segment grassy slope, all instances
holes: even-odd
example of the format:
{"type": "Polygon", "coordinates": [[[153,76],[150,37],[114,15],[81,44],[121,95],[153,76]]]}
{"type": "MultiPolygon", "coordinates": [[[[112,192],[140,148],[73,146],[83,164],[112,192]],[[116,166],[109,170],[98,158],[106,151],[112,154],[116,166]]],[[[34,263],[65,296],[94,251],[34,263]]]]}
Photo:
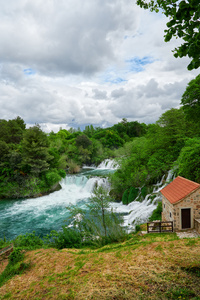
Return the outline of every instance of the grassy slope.
{"type": "MultiPolygon", "coordinates": [[[[26,252],[25,262],[31,261],[31,268],[21,275],[17,275],[0,288],[0,299],[108,299],[200,299],[200,238],[178,240],[175,234],[150,234],[145,236],[136,236],[122,244],[113,244],[97,250],[86,249],[82,250],[72,250],[64,249],[60,251],[53,249],[43,249],[26,252]]],[[[6,261],[0,263],[0,273],[5,267],[6,261]]]]}

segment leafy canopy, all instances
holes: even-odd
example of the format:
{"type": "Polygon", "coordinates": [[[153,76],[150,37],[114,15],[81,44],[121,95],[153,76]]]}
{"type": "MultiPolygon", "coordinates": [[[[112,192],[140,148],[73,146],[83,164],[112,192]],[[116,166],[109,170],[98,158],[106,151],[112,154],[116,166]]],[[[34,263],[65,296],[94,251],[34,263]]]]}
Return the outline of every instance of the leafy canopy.
{"type": "Polygon", "coordinates": [[[182,94],[181,104],[183,105],[183,109],[186,115],[189,120],[192,120],[198,124],[199,124],[200,106],[200,76],[199,74],[196,78],[190,81],[183,95],[182,94]]]}
{"type": "Polygon", "coordinates": [[[145,9],[150,9],[150,11],[158,12],[161,8],[165,15],[171,19],[167,24],[168,29],[165,30],[165,42],[169,41],[174,37],[183,38],[183,44],[173,50],[175,57],[180,57],[188,56],[192,60],[188,66],[188,70],[197,69],[200,65],[200,54],[199,50],[200,44],[200,4],[199,0],[154,0],[137,0],[137,4],[145,9]]]}

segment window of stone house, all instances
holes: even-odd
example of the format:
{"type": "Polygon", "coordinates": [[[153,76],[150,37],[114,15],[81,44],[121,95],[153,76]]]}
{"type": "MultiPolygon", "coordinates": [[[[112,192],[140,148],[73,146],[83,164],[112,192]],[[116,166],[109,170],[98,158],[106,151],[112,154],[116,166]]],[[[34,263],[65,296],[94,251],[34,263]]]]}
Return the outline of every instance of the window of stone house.
{"type": "Polygon", "coordinates": [[[171,216],[171,211],[170,214],[170,219],[172,215],[171,216]]]}

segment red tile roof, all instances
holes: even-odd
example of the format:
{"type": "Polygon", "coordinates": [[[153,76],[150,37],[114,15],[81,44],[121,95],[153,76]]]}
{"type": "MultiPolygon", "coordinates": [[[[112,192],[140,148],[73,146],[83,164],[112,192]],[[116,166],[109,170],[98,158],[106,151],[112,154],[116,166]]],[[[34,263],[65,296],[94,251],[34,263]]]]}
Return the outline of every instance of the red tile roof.
{"type": "Polygon", "coordinates": [[[180,176],[179,176],[176,178],[169,184],[161,190],[161,192],[164,196],[164,197],[168,199],[169,202],[173,204],[179,201],[184,198],[192,192],[199,188],[200,186],[200,184],[197,183],[189,180],[180,176]]]}

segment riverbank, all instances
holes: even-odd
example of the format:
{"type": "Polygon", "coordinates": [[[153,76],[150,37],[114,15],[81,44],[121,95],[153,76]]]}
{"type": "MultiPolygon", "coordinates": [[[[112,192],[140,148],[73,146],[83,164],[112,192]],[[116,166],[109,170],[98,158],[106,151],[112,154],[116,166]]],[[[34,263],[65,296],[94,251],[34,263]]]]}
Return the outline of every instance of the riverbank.
{"type": "Polygon", "coordinates": [[[36,188],[36,192],[31,191],[33,190],[27,191],[26,190],[26,194],[18,192],[17,197],[15,196],[11,197],[0,197],[0,201],[5,200],[15,200],[19,199],[20,200],[25,198],[28,199],[32,198],[36,198],[48,195],[55,192],[61,190],[59,189],[63,189],[62,188],[60,184],[60,182],[58,182],[55,184],[47,190],[45,191],[39,191],[39,193],[37,189],[36,188]]]}
{"type": "MultiPolygon", "coordinates": [[[[200,238],[180,240],[174,233],[170,234],[150,234],[143,236],[133,235],[132,238],[123,243],[112,244],[99,249],[93,250],[88,248],[80,250],[72,249],[64,249],[60,251],[53,249],[40,249],[26,252],[24,262],[31,265],[23,274],[15,276],[0,288],[0,299],[73,299],[77,300],[88,299],[137,299],[150,299],[154,300],[161,299],[200,299],[200,293],[199,289],[200,283],[200,238]]],[[[0,273],[5,269],[7,262],[0,263],[0,273]]]]}

